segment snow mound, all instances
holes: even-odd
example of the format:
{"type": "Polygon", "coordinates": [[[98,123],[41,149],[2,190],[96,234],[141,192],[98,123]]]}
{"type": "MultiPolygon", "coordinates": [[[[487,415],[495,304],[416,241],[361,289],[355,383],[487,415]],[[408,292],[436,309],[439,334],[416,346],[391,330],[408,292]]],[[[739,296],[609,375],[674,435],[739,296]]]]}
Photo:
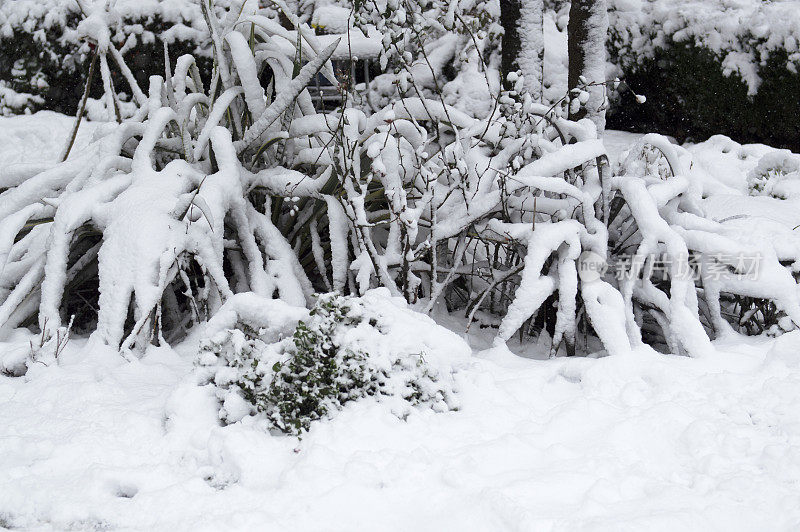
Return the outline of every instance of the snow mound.
{"type": "Polygon", "coordinates": [[[402,297],[392,297],[387,289],[374,289],[360,298],[322,294],[309,314],[304,308],[275,313],[287,305],[251,294],[244,301],[242,295],[234,296],[208,326],[198,359],[200,382],[214,382],[220,402],[219,416],[227,423],[234,423],[248,416],[263,413],[272,426],[289,433],[300,433],[309,429],[311,422],[331,415],[349,401],[371,396],[388,403],[396,416],[407,417],[411,412],[410,406],[427,405],[439,412],[456,408],[452,376],[457,367],[463,367],[471,354],[470,348],[459,336],[439,326],[425,315],[409,310],[402,297]]]}
{"type": "MultiPolygon", "coordinates": [[[[15,165],[34,162],[38,163],[55,162],[59,156],[59,152],[67,138],[74,123],[74,118],[48,111],[42,111],[33,115],[9,117],[0,117],[0,160],[2,164],[0,168],[0,187],[5,187],[2,183],[6,174],[12,172],[15,165]]],[[[85,147],[98,124],[90,122],[85,122],[79,131],[76,146],[77,150],[85,147]]]]}
{"type": "Polygon", "coordinates": [[[800,197],[800,155],[794,154],[787,150],[780,150],[765,154],[759,161],[757,166],[748,174],[748,188],[751,195],[764,195],[784,199],[800,197]]]}

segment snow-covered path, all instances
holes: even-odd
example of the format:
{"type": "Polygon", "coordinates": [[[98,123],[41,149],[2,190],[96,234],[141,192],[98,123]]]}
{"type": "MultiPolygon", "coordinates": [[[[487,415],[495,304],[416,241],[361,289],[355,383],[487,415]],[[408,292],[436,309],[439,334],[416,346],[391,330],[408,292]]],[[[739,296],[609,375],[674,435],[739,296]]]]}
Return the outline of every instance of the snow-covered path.
{"type": "Polygon", "coordinates": [[[141,362],[127,363],[113,353],[84,348],[75,341],[56,368],[34,367],[25,378],[0,378],[0,519],[9,527],[147,529],[400,530],[797,530],[800,520],[800,333],[790,333],[776,340],[718,342],[719,353],[703,359],[645,355],[583,359],[532,360],[484,351],[458,378],[462,410],[445,414],[418,412],[402,422],[373,400],[352,404],[331,421],[320,422],[301,442],[240,424],[219,428],[210,391],[193,385],[189,349],[183,357],[168,349],[154,349],[141,362]]]}

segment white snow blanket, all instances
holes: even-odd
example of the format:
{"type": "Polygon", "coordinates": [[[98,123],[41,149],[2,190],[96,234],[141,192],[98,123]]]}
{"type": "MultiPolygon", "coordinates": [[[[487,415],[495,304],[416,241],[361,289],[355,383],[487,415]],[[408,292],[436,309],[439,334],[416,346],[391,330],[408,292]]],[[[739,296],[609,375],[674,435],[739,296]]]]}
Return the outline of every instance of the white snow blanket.
{"type": "Polygon", "coordinates": [[[25,378],[0,378],[0,525],[28,529],[237,530],[716,530],[737,531],[798,530],[800,518],[800,333],[789,333],[776,341],[757,339],[717,345],[719,353],[700,359],[642,354],[591,359],[530,360],[501,352],[485,352],[456,374],[461,409],[452,413],[414,412],[403,422],[375,399],[350,404],[331,421],[321,421],[302,439],[271,435],[244,423],[220,427],[213,390],[196,386],[190,376],[194,353],[153,348],[144,359],[130,364],[111,351],[81,350],[81,342],[73,341],[57,367],[34,366],[25,378]]]}
{"type": "MultiPolygon", "coordinates": [[[[271,434],[249,418],[223,428],[218,419],[219,406],[212,387],[196,384],[197,336],[174,348],[150,348],[142,359],[128,362],[112,349],[80,339],[72,339],[55,363],[33,363],[24,377],[0,376],[0,527],[44,530],[87,529],[165,530],[722,530],[731,531],[798,530],[800,518],[800,331],[776,339],[727,336],[702,358],[659,355],[645,350],[600,358],[558,358],[545,361],[548,346],[509,346],[531,358],[512,355],[504,345],[481,352],[495,334],[491,329],[470,337],[474,354],[462,339],[425,318],[399,307],[393,329],[399,344],[423,342],[435,351],[430,358],[453,366],[460,409],[442,414],[417,408],[402,420],[392,413],[390,404],[373,398],[349,404],[332,418],[316,423],[303,439],[271,434]]],[[[750,216],[758,202],[794,202],[747,194],[747,173],[758,165],[761,149],[713,140],[690,149],[711,217],[729,217],[735,202],[750,216]],[[715,200],[725,204],[713,212],[715,200]]],[[[69,126],[49,113],[0,121],[0,156],[41,148],[44,158],[54,157],[69,126]],[[56,141],[44,133],[49,124],[56,141]]],[[[22,363],[30,348],[30,334],[17,331],[0,346],[0,368],[22,363]]],[[[612,133],[607,143],[622,144],[612,133]]]]}

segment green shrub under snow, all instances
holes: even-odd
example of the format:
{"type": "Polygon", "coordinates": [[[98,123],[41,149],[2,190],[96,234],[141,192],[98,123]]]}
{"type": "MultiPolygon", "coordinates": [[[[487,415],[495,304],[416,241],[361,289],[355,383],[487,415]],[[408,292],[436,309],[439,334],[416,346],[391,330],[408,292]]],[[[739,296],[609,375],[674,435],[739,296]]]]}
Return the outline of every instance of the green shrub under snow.
{"type": "Polygon", "coordinates": [[[237,421],[248,415],[261,413],[273,428],[296,435],[308,430],[312,422],[329,416],[351,401],[371,397],[393,401],[392,410],[401,417],[406,416],[411,406],[424,406],[439,412],[456,408],[451,372],[438,370],[426,362],[425,341],[420,342],[418,351],[399,344],[391,326],[393,317],[364,302],[361,298],[344,297],[337,294],[326,294],[319,297],[307,320],[299,322],[291,337],[270,342],[263,339],[263,332],[241,322],[234,328],[225,330],[202,342],[200,365],[213,368],[213,377],[222,405],[219,416],[228,423],[237,421]]]}
{"type": "Polygon", "coordinates": [[[781,199],[786,199],[800,195],[800,157],[786,150],[781,150],[768,153],[761,158],[757,166],[748,174],[747,182],[750,195],[760,195],[769,196],[781,199]]]}

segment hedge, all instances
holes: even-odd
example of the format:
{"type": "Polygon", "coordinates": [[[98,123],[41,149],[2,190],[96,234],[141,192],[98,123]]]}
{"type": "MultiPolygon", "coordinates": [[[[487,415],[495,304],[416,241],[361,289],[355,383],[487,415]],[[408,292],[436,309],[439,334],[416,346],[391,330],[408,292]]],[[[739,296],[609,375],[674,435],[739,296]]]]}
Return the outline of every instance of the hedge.
{"type": "Polygon", "coordinates": [[[742,143],[760,143],[800,151],[800,74],[786,67],[787,54],[783,51],[774,52],[757,70],[761,82],[755,95],[748,95],[748,85],[738,74],[724,75],[719,57],[705,48],[689,43],[675,43],[668,48],[657,50],[652,58],[645,58],[634,68],[623,69],[625,80],[638,93],[646,95],[647,101],[643,104],[636,104],[630,92],[622,93],[621,98],[612,105],[607,122],[609,128],[640,131],[655,131],[672,136],[682,142],[688,140],[700,141],[720,132],[742,143]]]}
{"type": "MultiPolygon", "coordinates": [[[[6,113],[13,112],[34,111],[43,108],[70,114],[75,113],[83,90],[91,55],[88,45],[77,41],[75,29],[82,16],[80,4],[76,1],[44,0],[17,0],[0,4],[0,87],[12,90],[22,95],[32,95],[22,107],[16,109],[12,98],[4,98],[0,105],[6,113]]],[[[168,43],[172,59],[189,52],[201,57],[207,57],[209,49],[198,2],[187,0],[118,0],[114,8],[120,16],[114,41],[117,46],[124,49],[126,60],[141,86],[147,87],[149,75],[164,73],[164,42],[168,43]]],[[[101,93],[101,83],[97,75],[93,89],[93,96],[101,93]]],[[[125,92],[126,84],[120,79],[115,79],[115,85],[125,92]]],[[[201,58],[201,70],[210,68],[210,58],[203,66],[201,58]]]]}
{"type": "Polygon", "coordinates": [[[615,102],[609,115],[609,127],[663,132],[682,140],[702,140],[716,133],[725,134],[740,142],[760,142],[796,150],[800,148],[800,0],[741,0],[735,3],[725,0],[609,0],[610,29],[608,43],[609,59],[621,69],[627,82],[637,92],[647,96],[647,104],[635,105],[630,94],[615,102]]]}

